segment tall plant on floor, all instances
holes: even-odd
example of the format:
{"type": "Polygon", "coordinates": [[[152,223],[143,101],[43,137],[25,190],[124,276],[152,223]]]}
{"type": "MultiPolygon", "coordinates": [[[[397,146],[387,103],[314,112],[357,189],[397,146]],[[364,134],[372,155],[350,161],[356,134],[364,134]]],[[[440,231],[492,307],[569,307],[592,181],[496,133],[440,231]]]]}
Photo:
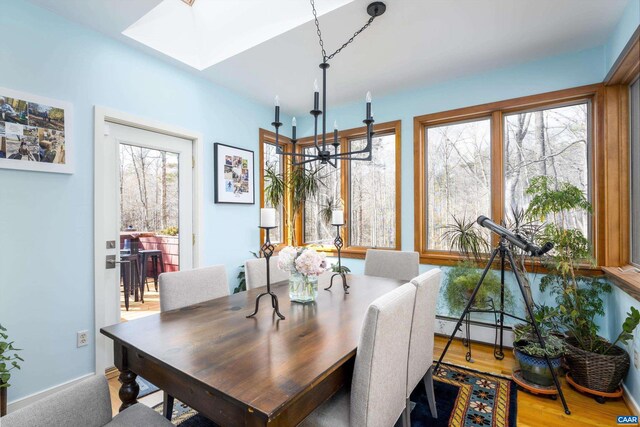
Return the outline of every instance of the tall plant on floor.
{"type": "Polygon", "coordinates": [[[17,354],[21,350],[14,347],[14,342],[9,340],[6,328],[4,328],[0,323],[0,414],[3,415],[6,413],[7,400],[6,395],[6,389],[10,386],[11,372],[16,369],[20,369],[20,362],[25,361],[17,354]]]}
{"type": "Polygon", "coordinates": [[[319,169],[315,168],[306,168],[303,166],[294,166],[287,175],[279,172],[270,164],[265,170],[264,178],[265,182],[265,201],[268,206],[277,207],[283,206],[286,195],[289,195],[291,211],[284,214],[285,227],[289,230],[293,246],[297,245],[296,239],[295,226],[296,220],[303,207],[306,200],[314,196],[318,191],[320,183],[318,176],[319,169]]]}
{"type": "Polygon", "coordinates": [[[640,321],[640,313],[632,307],[625,320],[621,332],[612,344],[598,335],[599,329],[596,319],[600,316],[605,316],[603,296],[611,291],[611,286],[605,281],[597,277],[588,277],[580,275],[580,267],[587,264],[593,265],[589,240],[580,229],[571,227],[571,219],[581,213],[591,214],[592,208],[584,193],[574,185],[564,182],[557,182],[546,176],[533,178],[526,192],[531,198],[527,214],[544,222],[540,240],[554,242],[554,249],[548,258],[547,266],[550,273],[542,278],[540,289],[544,292],[548,290],[556,298],[559,323],[568,335],[567,344],[567,357],[572,373],[572,378],[581,385],[594,390],[610,392],[616,389],[629,368],[629,356],[617,343],[625,343],[631,338],[631,334],[640,321]],[[602,369],[605,364],[611,364],[615,369],[602,369]]]}

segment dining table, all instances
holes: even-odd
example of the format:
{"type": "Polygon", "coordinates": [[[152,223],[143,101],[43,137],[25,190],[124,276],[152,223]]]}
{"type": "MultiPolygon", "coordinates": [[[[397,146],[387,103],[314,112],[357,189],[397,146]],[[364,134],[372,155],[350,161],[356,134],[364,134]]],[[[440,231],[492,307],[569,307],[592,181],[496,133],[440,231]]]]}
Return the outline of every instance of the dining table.
{"type": "Polygon", "coordinates": [[[322,278],[315,302],[304,304],[290,301],[288,280],[271,285],[271,289],[278,297],[280,310],[287,319],[279,320],[268,300],[263,300],[258,313],[253,318],[245,318],[254,310],[256,297],[267,288],[262,287],[126,322],[104,327],[99,331],[114,341],[114,364],[119,371],[121,411],[137,403],[138,386],[135,378],[140,375],[167,393],[221,426],[294,426],[343,387],[350,384],[362,324],[368,307],[374,300],[404,283],[399,280],[363,275],[349,274],[347,278],[349,286],[348,295],[341,286],[325,290],[322,278]]]}

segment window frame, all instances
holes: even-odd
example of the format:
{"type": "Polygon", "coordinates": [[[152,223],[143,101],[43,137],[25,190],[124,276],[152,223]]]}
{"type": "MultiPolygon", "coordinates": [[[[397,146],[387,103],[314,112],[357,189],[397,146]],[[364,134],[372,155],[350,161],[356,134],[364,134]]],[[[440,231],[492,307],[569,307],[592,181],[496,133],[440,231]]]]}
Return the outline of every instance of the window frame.
{"type": "MultiPolygon", "coordinates": [[[[264,191],[265,187],[264,174],[264,156],[265,158],[264,147],[264,143],[275,145],[275,133],[261,128],[259,128],[259,175],[260,208],[265,208],[265,200],[264,191]]],[[[283,230],[281,230],[282,242],[275,245],[275,249],[279,250],[287,245],[290,240],[288,223],[290,219],[287,217],[288,207],[290,203],[288,194],[285,194],[283,202],[281,219],[283,223],[283,230]]],[[[292,145],[289,138],[279,135],[279,143],[283,150],[287,151],[291,150],[292,145]]],[[[283,173],[285,177],[289,174],[289,161],[283,162],[283,173]]],[[[264,241],[265,237],[265,231],[261,229],[259,233],[261,246],[264,241]]]]}
{"type": "MultiPolygon", "coordinates": [[[[640,217],[635,217],[633,213],[635,197],[640,198],[640,187],[634,195],[635,184],[640,185],[640,182],[634,183],[633,178],[633,173],[634,167],[640,168],[640,164],[635,166],[633,154],[634,154],[633,144],[638,144],[635,150],[640,150],[640,135],[634,134],[634,120],[632,104],[632,92],[634,85],[638,85],[638,90],[640,93],[640,74],[628,84],[629,98],[629,124],[628,122],[629,131],[629,192],[629,264],[635,267],[640,267],[640,259],[636,262],[633,256],[640,256],[640,254],[635,254],[633,250],[633,246],[635,242],[633,233],[635,224],[634,220],[640,224],[640,217]],[[635,135],[637,140],[633,140],[635,135]]],[[[640,121],[640,117],[636,115],[634,119],[640,121]]],[[[637,129],[640,130],[640,124],[637,129]]]]}
{"type": "MultiPolygon", "coordinates": [[[[373,125],[375,134],[395,134],[395,143],[396,201],[395,247],[383,249],[390,250],[401,250],[401,194],[402,190],[401,183],[401,120],[397,120],[373,125]]],[[[348,258],[364,259],[369,247],[355,246],[351,245],[349,229],[351,219],[347,218],[346,225],[340,229],[345,246],[341,249],[341,255],[348,258]]],[[[349,216],[351,163],[347,160],[340,160],[340,166],[341,196],[345,213],[349,216]]],[[[340,151],[347,151],[350,140],[366,138],[366,126],[339,131],[340,151]]],[[[296,237],[301,246],[308,246],[303,240],[303,231],[304,221],[303,214],[298,216],[296,224],[296,237]]],[[[313,244],[314,249],[324,252],[331,256],[338,256],[334,245],[321,245],[313,244]]],[[[313,145],[314,137],[308,137],[299,140],[296,145],[296,149],[299,153],[305,148],[313,145]]]]}
{"type": "MultiPolygon", "coordinates": [[[[589,196],[594,209],[590,230],[595,257],[600,265],[604,242],[597,230],[602,227],[600,216],[603,203],[601,199],[601,179],[598,174],[602,161],[597,156],[601,149],[603,114],[601,106],[603,93],[603,84],[597,84],[528,96],[414,117],[414,243],[415,249],[420,255],[420,263],[443,265],[454,265],[465,257],[455,251],[439,251],[427,249],[427,230],[426,221],[428,196],[426,192],[427,188],[426,162],[427,158],[426,135],[428,127],[491,118],[491,218],[504,218],[505,210],[504,190],[505,168],[504,120],[507,115],[577,104],[585,101],[589,103],[588,114],[589,122],[587,148],[588,158],[589,196]]],[[[497,236],[493,235],[492,244],[497,244],[497,236]]],[[[583,266],[587,271],[593,267],[583,266]]]]}

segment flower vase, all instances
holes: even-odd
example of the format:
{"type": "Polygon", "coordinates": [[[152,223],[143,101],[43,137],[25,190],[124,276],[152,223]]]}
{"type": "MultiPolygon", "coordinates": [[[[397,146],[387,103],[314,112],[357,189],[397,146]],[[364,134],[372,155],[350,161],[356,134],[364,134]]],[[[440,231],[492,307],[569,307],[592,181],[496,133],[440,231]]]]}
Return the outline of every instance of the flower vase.
{"type": "Polygon", "coordinates": [[[314,275],[305,275],[298,273],[291,273],[289,280],[289,294],[291,301],[302,303],[307,303],[315,301],[318,291],[318,276],[314,275]]]}

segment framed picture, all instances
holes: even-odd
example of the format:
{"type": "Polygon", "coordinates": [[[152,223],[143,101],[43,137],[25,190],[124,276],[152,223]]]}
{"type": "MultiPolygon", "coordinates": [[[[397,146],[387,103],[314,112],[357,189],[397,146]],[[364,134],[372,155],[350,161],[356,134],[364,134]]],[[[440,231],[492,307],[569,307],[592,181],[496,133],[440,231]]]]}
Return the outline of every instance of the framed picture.
{"type": "Polygon", "coordinates": [[[72,108],[69,103],[49,99],[4,88],[0,88],[0,168],[59,173],[73,173],[73,142],[71,134],[72,128],[72,108]]]}
{"type": "Polygon", "coordinates": [[[255,204],[254,179],[254,155],[253,151],[238,148],[219,143],[214,143],[214,150],[215,203],[255,204]]]}

